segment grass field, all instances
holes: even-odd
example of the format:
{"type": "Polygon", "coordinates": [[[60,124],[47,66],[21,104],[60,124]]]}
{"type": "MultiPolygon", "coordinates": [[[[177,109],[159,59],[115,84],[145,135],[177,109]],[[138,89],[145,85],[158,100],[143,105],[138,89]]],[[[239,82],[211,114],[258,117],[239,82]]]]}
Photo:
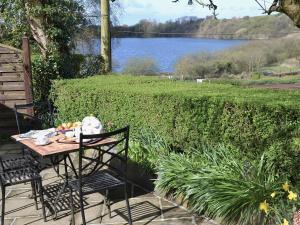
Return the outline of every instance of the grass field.
{"type": "Polygon", "coordinates": [[[300,84],[300,75],[296,75],[292,76],[285,76],[281,77],[267,76],[261,76],[260,78],[254,79],[214,79],[208,81],[212,83],[224,84],[228,84],[242,86],[264,85],[271,84],[300,84]]]}

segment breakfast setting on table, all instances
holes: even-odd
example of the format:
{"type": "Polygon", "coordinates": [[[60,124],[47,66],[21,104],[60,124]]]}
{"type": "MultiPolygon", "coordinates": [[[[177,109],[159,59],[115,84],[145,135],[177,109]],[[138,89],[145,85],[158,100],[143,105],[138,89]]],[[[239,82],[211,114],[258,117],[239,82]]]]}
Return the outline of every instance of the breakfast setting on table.
{"type": "MultiPolygon", "coordinates": [[[[73,122],[63,123],[56,128],[51,128],[43,130],[30,130],[29,132],[22,134],[13,136],[17,142],[18,141],[31,140],[35,145],[40,146],[44,146],[54,144],[54,143],[71,144],[79,143],[80,133],[87,135],[97,134],[101,133],[103,128],[101,122],[97,118],[92,116],[88,116],[83,119],[82,122],[73,122]]],[[[94,141],[92,140],[84,139],[85,142],[94,141]]]]}

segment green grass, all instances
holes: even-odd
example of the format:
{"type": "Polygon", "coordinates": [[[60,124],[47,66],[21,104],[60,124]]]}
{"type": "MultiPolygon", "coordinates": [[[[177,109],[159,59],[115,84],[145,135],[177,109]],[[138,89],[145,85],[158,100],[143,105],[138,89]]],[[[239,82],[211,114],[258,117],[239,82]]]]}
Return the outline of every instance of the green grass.
{"type": "Polygon", "coordinates": [[[282,73],[291,72],[300,71],[300,66],[293,66],[293,67],[278,65],[280,66],[274,66],[264,67],[259,70],[262,71],[268,71],[276,73],[282,73]]]}
{"type": "MultiPolygon", "coordinates": [[[[275,77],[267,76],[263,76],[259,79],[222,79],[210,80],[209,82],[216,84],[225,84],[241,86],[261,85],[268,84],[296,84],[300,83],[300,75],[297,75],[293,76],[275,77]]],[[[290,92],[300,92],[294,90],[290,92]]],[[[283,90],[284,92],[287,90],[283,90]]]]}

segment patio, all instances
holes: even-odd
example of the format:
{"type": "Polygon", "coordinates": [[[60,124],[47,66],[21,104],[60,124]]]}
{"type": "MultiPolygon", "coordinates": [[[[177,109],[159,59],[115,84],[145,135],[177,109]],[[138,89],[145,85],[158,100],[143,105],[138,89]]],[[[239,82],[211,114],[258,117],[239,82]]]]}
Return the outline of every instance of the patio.
{"type": "MultiPolygon", "coordinates": [[[[43,185],[46,189],[45,194],[47,200],[47,223],[43,222],[41,210],[36,211],[34,204],[34,200],[30,198],[31,194],[31,188],[30,184],[24,185],[23,184],[8,188],[6,198],[6,208],[5,225],[23,225],[27,224],[33,225],[44,224],[55,225],[70,224],[70,213],[67,195],[59,200],[58,206],[59,210],[57,220],[53,220],[51,211],[53,211],[49,203],[55,194],[61,183],[53,169],[47,169],[41,173],[43,178],[43,185]]],[[[159,196],[154,193],[136,185],[132,185],[130,203],[132,211],[133,222],[137,225],[147,224],[152,225],[201,225],[217,224],[202,217],[197,217],[189,213],[185,208],[159,196]]],[[[103,199],[100,194],[93,195],[88,197],[85,202],[86,206],[86,215],[88,224],[117,225],[127,224],[126,219],[126,209],[124,201],[118,201],[118,193],[113,193],[115,203],[112,206],[112,218],[109,219],[107,207],[102,207],[103,199]]],[[[79,211],[76,214],[76,224],[81,224],[81,217],[79,211]]]]}

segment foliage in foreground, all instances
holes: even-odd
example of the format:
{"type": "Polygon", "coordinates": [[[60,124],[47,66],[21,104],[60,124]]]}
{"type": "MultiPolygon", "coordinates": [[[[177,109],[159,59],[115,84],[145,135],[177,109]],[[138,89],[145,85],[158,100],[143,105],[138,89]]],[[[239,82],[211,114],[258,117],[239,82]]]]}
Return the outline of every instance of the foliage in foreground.
{"type": "Polygon", "coordinates": [[[300,145],[299,135],[300,131],[299,91],[280,91],[245,88],[231,85],[211,84],[203,84],[199,85],[192,83],[177,81],[172,81],[149,77],[107,76],[101,76],[84,79],[66,80],[57,81],[52,90],[52,98],[58,110],[60,122],[82,120],[86,115],[95,114],[105,125],[112,124],[112,128],[117,128],[128,124],[131,125],[131,136],[137,136],[142,128],[151,128],[169,144],[172,148],[187,152],[192,148],[198,148],[205,139],[213,143],[222,143],[237,149],[251,160],[259,158],[264,151],[269,162],[273,162],[278,171],[288,174],[296,181],[300,179],[299,174],[300,159],[299,155],[300,145]]]}
{"type": "Polygon", "coordinates": [[[297,198],[293,192],[294,196],[290,197],[291,188],[285,191],[281,189],[286,181],[284,177],[278,176],[273,166],[267,163],[264,156],[259,160],[252,162],[243,159],[240,154],[232,150],[227,149],[223,146],[210,147],[204,144],[201,149],[195,150],[192,155],[180,154],[171,154],[160,161],[158,172],[158,180],[156,183],[156,188],[166,194],[179,198],[187,202],[189,208],[200,215],[204,214],[212,218],[222,218],[222,224],[235,225],[262,224],[281,224],[285,218],[291,223],[297,198]]]}
{"type": "Polygon", "coordinates": [[[169,146],[164,139],[160,136],[153,130],[148,128],[149,129],[142,128],[138,134],[132,137],[131,137],[129,145],[129,155],[130,159],[137,163],[142,167],[151,173],[157,166],[157,164],[162,157],[167,157],[171,150],[169,146]]]}

